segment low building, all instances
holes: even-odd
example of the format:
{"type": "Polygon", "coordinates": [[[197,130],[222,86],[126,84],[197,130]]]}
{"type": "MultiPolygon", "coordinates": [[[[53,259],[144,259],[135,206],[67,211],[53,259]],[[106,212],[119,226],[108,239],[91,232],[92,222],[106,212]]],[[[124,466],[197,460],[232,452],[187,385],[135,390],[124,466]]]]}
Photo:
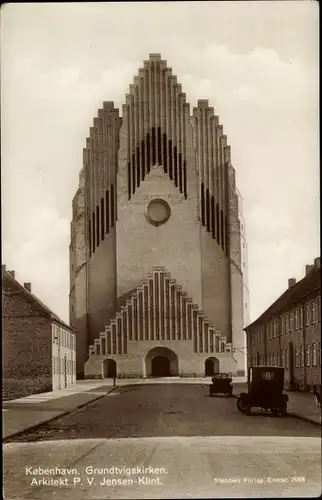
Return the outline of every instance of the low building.
{"type": "Polygon", "coordinates": [[[289,279],[288,288],[258,319],[246,327],[248,366],[266,365],[283,366],[285,370],[285,380],[287,389],[309,390],[315,385],[321,385],[321,279],[320,258],[316,258],[313,265],[307,265],[305,277],[298,282],[293,278],[289,279]]]}
{"type": "Polygon", "coordinates": [[[76,340],[75,331],[62,321],[31,292],[31,283],[25,283],[21,285],[15,278],[15,271],[6,271],[6,266],[2,266],[2,307],[3,329],[3,389],[4,399],[12,399],[38,393],[64,388],[76,383],[76,340]]]}

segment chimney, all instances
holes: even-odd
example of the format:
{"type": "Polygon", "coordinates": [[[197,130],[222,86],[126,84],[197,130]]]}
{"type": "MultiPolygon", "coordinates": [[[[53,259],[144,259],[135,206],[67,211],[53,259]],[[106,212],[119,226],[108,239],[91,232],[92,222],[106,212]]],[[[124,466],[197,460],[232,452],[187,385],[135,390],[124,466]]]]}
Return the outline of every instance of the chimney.
{"type": "Polygon", "coordinates": [[[24,284],[24,288],[27,289],[31,294],[31,283],[29,282],[25,283],[24,284]]]}
{"type": "Polygon", "coordinates": [[[314,266],[316,269],[320,269],[321,268],[320,257],[316,258],[315,258],[314,262],[314,266]]]}
{"type": "Polygon", "coordinates": [[[15,278],[15,271],[13,270],[9,271],[8,272],[13,276],[11,277],[15,278]]]}
{"type": "Polygon", "coordinates": [[[6,265],[2,265],[1,268],[2,266],[2,273],[6,272],[6,265]]]}
{"type": "Polygon", "coordinates": [[[293,287],[296,283],[296,279],[294,278],[289,278],[288,281],[288,288],[289,288],[293,287]]]}
{"type": "Polygon", "coordinates": [[[311,272],[314,267],[313,265],[306,265],[305,270],[305,274],[306,276],[311,272]]]}

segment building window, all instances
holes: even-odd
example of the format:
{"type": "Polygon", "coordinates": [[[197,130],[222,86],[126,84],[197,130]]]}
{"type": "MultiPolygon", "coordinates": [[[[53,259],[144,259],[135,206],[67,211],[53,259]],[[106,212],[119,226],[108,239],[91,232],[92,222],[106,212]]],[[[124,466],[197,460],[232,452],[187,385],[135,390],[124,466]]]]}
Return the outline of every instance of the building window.
{"type": "Polygon", "coordinates": [[[286,334],[289,333],[289,314],[288,312],[285,316],[286,322],[285,328],[285,332],[286,334]]]}
{"type": "Polygon", "coordinates": [[[302,329],[303,327],[303,307],[300,307],[299,312],[299,328],[302,329]]]}
{"type": "Polygon", "coordinates": [[[321,297],[318,297],[317,300],[317,321],[320,322],[321,322],[321,297]]]}
{"type": "Polygon", "coordinates": [[[316,345],[314,342],[312,345],[312,366],[316,367],[317,365],[317,358],[316,345]]]}
{"type": "Polygon", "coordinates": [[[294,320],[293,311],[291,311],[290,314],[290,332],[292,332],[294,328],[294,320]]]}
{"type": "Polygon", "coordinates": [[[309,326],[310,322],[310,309],[309,304],[306,304],[305,307],[305,318],[306,326],[309,326]]]}
{"type": "Polygon", "coordinates": [[[313,325],[316,321],[315,312],[315,303],[314,299],[311,303],[311,321],[313,325]]]}
{"type": "Polygon", "coordinates": [[[306,366],[309,367],[310,365],[310,345],[307,345],[306,348],[306,366]]]}
{"type": "Polygon", "coordinates": [[[281,358],[280,363],[283,368],[284,364],[284,351],[282,348],[281,353],[281,358]]]}
{"type": "Polygon", "coordinates": [[[303,367],[304,367],[304,348],[303,344],[300,348],[300,366],[303,367]]]}
{"type": "Polygon", "coordinates": [[[299,366],[299,351],[298,347],[296,347],[295,352],[295,367],[298,368],[299,366]]]}
{"type": "Polygon", "coordinates": [[[298,328],[298,309],[295,309],[294,314],[294,329],[297,330],[298,328]]]}
{"type": "Polygon", "coordinates": [[[285,352],[285,366],[287,370],[289,366],[288,365],[288,349],[286,349],[285,352]]]}

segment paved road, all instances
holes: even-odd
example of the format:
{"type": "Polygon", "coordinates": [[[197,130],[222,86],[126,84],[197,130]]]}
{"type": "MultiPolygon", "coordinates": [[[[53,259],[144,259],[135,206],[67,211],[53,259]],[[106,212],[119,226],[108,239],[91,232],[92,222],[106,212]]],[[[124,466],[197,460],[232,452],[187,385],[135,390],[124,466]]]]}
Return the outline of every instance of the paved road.
{"type": "Polygon", "coordinates": [[[279,418],[268,415],[246,417],[237,411],[236,400],[224,397],[209,398],[207,388],[203,386],[168,385],[123,387],[88,406],[28,434],[14,439],[4,447],[5,485],[6,499],[61,499],[156,498],[255,497],[316,496],[321,493],[321,452],[320,431],[316,426],[291,418],[279,418]],[[55,475],[45,475],[41,469],[59,467],[55,475]],[[50,480],[62,481],[60,485],[50,484],[50,480]],[[65,476],[63,468],[71,473],[65,476]]]}

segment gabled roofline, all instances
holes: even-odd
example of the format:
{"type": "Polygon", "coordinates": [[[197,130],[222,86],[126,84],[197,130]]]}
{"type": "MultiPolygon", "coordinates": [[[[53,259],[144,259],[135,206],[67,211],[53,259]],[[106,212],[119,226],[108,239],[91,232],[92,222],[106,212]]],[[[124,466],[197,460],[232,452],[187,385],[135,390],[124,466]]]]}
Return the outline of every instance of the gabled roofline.
{"type": "Polygon", "coordinates": [[[43,303],[40,299],[26,288],[19,282],[16,280],[10,272],[4,269],[2,276],[2,284],[5,277],[7,279],[15,286],[18,287],[20,291],[21,291],[30,299],[42,310],[46,317],[58,323],[62,326],[68,329],[72,332],[76,334],[76,331],[62,320],[54,313],[52,312],[50,308],[43,303]]]}
{"type": "Polygon", "coordinates": [[[279,314],[287,308],[302,301],[307,295],[317,290],[321,289],[321,272],[320,268],[314,267],[311,271],[298,282],[286,290],[255,320],[243,329],[247,333],[251,328],[264,322],[279,314]],[[303,285],[306,281],[308,283],[312,280],[312,289],[308,290],[306,289],[302,291],[303,285]],[[315,281],[320,281],[318,286],[315,281]]]}

